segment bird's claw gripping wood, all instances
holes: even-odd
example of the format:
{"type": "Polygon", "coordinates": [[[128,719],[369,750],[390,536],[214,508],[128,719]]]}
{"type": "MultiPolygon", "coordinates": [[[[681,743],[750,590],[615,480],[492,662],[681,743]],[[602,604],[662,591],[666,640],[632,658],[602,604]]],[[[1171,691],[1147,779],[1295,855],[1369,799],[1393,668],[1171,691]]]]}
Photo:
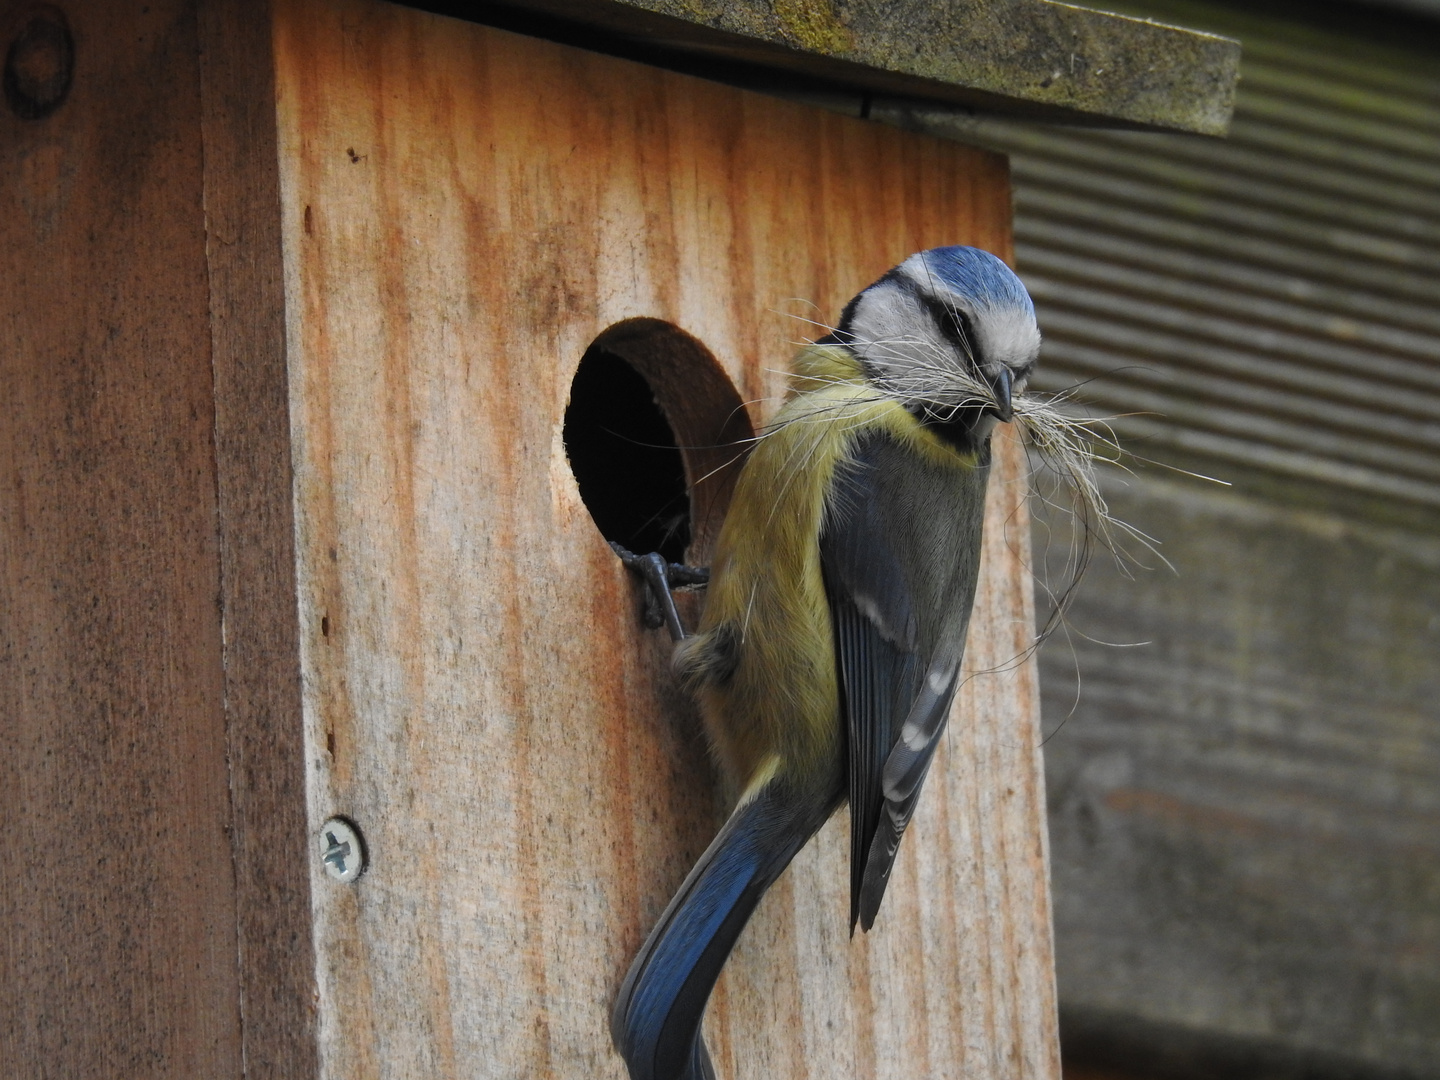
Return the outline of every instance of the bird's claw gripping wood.
{"type": "Polygon", "coordinates": [[[659,553],[654,552],[644,555],[636,555],[614,541],[609,544],[625,566],[642,577],[646,584],[644,624],[655,630],[663,625],[668,628],[673,640],[680,641],[686,637],[673,597],[673,589],[677,587],[703,585],[709,582],[709,570],[666,561],[659,553]]]}

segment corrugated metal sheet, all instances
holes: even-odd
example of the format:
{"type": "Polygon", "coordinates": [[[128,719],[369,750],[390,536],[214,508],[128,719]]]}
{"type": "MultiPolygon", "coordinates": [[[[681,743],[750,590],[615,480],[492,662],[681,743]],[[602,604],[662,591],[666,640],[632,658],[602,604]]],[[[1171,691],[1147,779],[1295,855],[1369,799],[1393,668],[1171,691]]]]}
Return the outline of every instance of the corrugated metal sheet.
{"type": "Polygon", "coordinates": [[[1176,135],[1049,128],[912,113],[916,125],[1008,151],[1014,171],[1018,268],[1035,298],[1046,340],[1040,385],[1051,390],[1086,380],[1085,397],[1099,413],[1146,413],[1116,426],[1147,437],[1148,455],[1164,458],[1163,445],[1440,509],[1440,70],[1433,51],[1390,47],[1186,0],[1157,0],[1134,12],[1243,39],[1242,84],[1230,139],[1224,141],[1176,135]]]}

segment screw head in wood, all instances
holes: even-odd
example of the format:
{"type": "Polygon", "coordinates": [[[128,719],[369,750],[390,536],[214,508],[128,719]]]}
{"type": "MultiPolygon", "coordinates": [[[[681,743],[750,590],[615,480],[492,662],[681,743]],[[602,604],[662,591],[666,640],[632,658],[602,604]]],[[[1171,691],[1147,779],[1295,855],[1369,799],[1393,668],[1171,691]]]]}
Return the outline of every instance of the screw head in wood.
{"type": "Polygon", "coordinates": [[[340,883],[350,883],[359,878],[366,868],[367,860],[363,839],[357,826],[345,818],[331,817],[322,827],[318,835],[318,848],[321,861],[327,875],[340,883]]]}

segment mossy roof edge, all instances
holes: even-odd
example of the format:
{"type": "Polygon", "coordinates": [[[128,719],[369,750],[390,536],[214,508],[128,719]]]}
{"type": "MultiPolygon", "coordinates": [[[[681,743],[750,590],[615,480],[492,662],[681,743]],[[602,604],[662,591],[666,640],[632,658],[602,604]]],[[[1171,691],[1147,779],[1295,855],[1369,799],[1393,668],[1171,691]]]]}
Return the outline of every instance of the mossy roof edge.
{"type": "Polygon", "coordinates": [[[596,28],[657,50],[775,70],[866,91],[939,101],[1046,121],[1146,127],[1222,136],[1228,127],[1239,73],[1240,44],[1228,38],[1046,0],[503,0],[505,6],[596,28]]]}

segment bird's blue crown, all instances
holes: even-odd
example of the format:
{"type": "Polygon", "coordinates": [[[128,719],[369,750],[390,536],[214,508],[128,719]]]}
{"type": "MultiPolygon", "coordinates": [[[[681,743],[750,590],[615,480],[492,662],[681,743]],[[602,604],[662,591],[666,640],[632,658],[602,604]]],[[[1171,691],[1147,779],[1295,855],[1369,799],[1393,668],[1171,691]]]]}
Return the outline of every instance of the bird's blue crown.
{"type": "Polygon", "coordinates": [[[969,297],[977,304],[996,308],[1015,307],[1033,314],[1033,304],[1023,284],[1003,261],[990,252],[967,246],[936,247],[919,254],[925,271],[952,292],[969,297]]]}

